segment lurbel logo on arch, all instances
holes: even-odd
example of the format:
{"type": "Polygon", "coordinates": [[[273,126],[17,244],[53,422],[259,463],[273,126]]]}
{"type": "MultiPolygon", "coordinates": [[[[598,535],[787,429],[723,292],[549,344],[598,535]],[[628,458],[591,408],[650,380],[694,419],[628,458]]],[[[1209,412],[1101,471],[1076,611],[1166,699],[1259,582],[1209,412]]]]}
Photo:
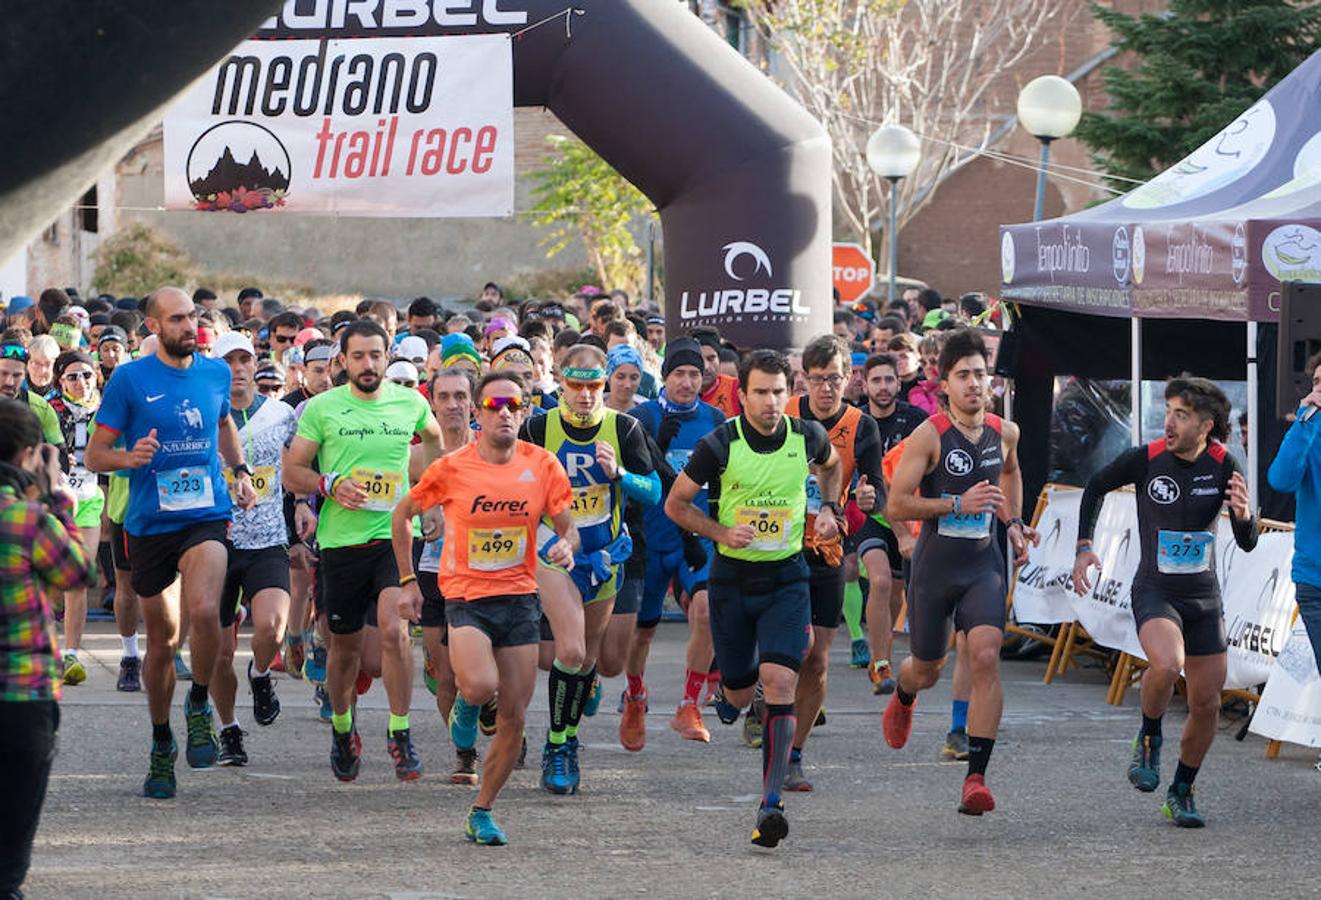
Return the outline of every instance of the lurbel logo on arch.
{"type": "Polygon", "coordinates": [[[803,301],[801,291],[787,286],[777,286],[774,265],[768,253],[758,244],[743,239],[725,244],[721,249],[724,275],[740,286],[730,288],[681,292],[680,317],[684,320],[711,323],[747,320],[765,322],[804,320],[810,313],[810,307],[803,301]]]}
{"type": "Polygon", "coordinates": [[[285,0],[280,12],[263,23],[257,34],[262,37],[359,36],[369,33],[376,36],[396,35],[403,36],[431,33],[437,28],[446,29],[478,27],[522,26],[528,24],[528,14],[519,0],[366,0],[285,0]]]}

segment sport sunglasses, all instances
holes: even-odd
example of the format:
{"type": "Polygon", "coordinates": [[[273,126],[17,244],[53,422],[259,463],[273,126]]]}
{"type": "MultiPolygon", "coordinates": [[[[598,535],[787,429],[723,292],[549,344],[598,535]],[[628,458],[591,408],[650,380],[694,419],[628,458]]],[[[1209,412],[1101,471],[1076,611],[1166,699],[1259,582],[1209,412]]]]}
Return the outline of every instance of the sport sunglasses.
{"type": "Polygon", "coordinates": [[[482,408],[491,411],[498,411],[504,408],[508,408],[512,412],[517,412],[522,410],[526,405],[523,399],[515,396],[490,396],[482,399],[481,404],[482,408]]]}

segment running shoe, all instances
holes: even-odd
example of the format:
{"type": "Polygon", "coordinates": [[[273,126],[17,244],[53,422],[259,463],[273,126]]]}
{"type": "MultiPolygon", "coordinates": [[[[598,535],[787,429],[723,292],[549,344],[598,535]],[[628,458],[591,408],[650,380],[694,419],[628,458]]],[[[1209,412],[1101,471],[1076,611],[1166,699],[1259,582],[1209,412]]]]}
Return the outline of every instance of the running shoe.
{"type": "Polygon", "coordinates": [[[1128,770],[1128,780],[1138,790],[1144,792],[1154,792],[1159,785],[1160,777],[1160,753],[1163,737],[1151,735],[1144,736],[1140,734],[1134,738],[1132,745],[1132,757],[1128,770]]]}
{"type": "Polygon", "coordinates": [[[371,689],[374,679],[370,674],[360,669],[356,676],[355,687],[356,695],[360,697],[366,694],[371,689]]]}
{"type": "Polygon", "coordinates": [[[745,713],[742,731],[742,739],[747,746],[753,749],[759,749],[763,742],[763,723],[756,704],[755,704],[745,713]]]}
{"type": "Polygon", "coordinates": [[[620,698],[617,707],[616,712],[622,715],[625,710],[627,696],[628,692],[627,688],[624,688],[621,692],[620,698]]]}
{"type": "Polygon", "coordinates": [[[172,736],[166,744],[153,741],[150,754],[149,773],[145,781],[143,790],[144,796],[153,799],[172,799],[176,793],[176,783],[174,765],[177,758],[177,746],[172,736]]]}
{"type": "Polygon", "coordinates": [[[669,725],[682,739],[699,742],[709,743],[711,738],[708,730],[702,720],[701,711],[697,705],[691,702],[683,702],[679,706],[669,725]]]}
{"type": "Polygon", "coordinates": [[[401,781],[411,781],[420,779],[423,769],[420,759],[412,743],[409,728],[387,733],[387,749],[394,765],[396,777],[401,781]]]}
{"type": "Polygon", "coordinates": [[[507,835],[495,824],[490,810],[480,809],[471,806],[468,814],[465,833],[469,841],[480,845],[495,846],[502,846],[508,843],[507,835]]]}
{"type": "Polygon", "coordinates": [[[984,774],[970,774],[965,779],[958,811],[963,814],[973,816],[978,816],[995,809],[995,804],[992,794],[985,784],[984,774]]]}
{"type": "Polygon", "coordinates": [[[184,661],[181,651],[176,651],[174,658],[174,664],[176,679],[186,681],[191,681],[193,677],[192,673],[188,666],[184,661]]]}
{"type": "Polygon", "coordinates": [[[857,638],[852,641],[851,646],[851,668],[866,668],[870,661],[870,648],[866,638],[857,638]]]}
{"type": "Polygon", "coordinates": [[[1190,784],[1175,783],[1170,786],[1167,793],[1166,799],[1162,807],[1162,813],[1179,827],[1188,828],[1200,828],[1205,826],[1205,820],[1201,813],[1197,810],[1194,799],[1194,787],[1190,784]]]}
{"type": "Polygon", "coordinates": [[[884,739],[889,746],[898,750],[905,746],[911,733],[912,727],[913,712],[916,700],[912,704],[906,705],[900,702],[897,692],[892,695],[885,709],[882,722],[884,739]]]}
{"type": "Polygon", "coordinates": [[[333,715],[333,708],[328,693],[322,685],[315,685],[314,698],[319,705],[318,715],[321,721],[329,723],[333,715]]]}
{"type": "Polygon", "coordinates": [[[117,691],[124,692],[141,692],[141,660],[136,657],[122,657],[120,662],[118,679],[116,686],[117,691]]]}
{"type": "Polygon", "coordinates": [[[715,706],[720,689],[721,681],[718,673],[709,674],[705,686],[705,695],[702,701],[702,706],[715,706]],[[710,677],[713,674],[717,677],[710,677]]]}
{"type": "Polygon", "coordinates": [[[568,759],[568,773],[573,793],[577,793],[580,785],[580,769],[578,755],[580,747],[579,741],[575,736],[567,740],[565,745],[568,759]]]}
{"type": "Polygon", "coordinates": [[[824,706],[822,706],[819,710],[813,726],[814,728],[826,726],[827,722],[827,718],[824,706]]]}
{"type": "Polygon", "coordinates": [[[249,758],[244,747],[243,738],[244,733],[239,725],[235,724],[221,730],[219,735],[220,749],[216,763],[220,766],[241,767],[247,765],[249,758]]]}
{"type": "MultiPolygon", "coordinates": [[[[627,751],[638,752],[644,749],[646,741],[646,716],[648,708],[646,693],[638,697],[632,697],[625,691],[622,697],[623,714],[620,721],[619,732],[620,743],[627,751]]],[[[709,741],[709,732],[706,739],[709,741]]]]}
{"type": "Polygon", "coordinates": [[[553,744],[548,741],[543,750],[542,771],[542,785],[545,790],[558,795],[573,794],[576,790],[576,785],[572,781],[569,774],[569,761],[567,744],[553,744]]]}
{"type": "Polygon", "coordinates": [[[594,676],[593,681],[584,703],[582,715],[586,717],[594,717],[599,709],[603,692],[600,677],[594,676]]]}
{"type": "Polygon", "coordinates": [[[273,679],[269,671],[266,676],[257,677],[253,676],[253,662],[249,659],[247,675],[253,698],[253,715],[257,723],[262,726],[270,726],[278,717],[281,710],[280,702],[276,694],[273,679]]]}
{"type": "Polygon", "coordinates": [[[478,754],[475,748],[456,749],[456,760],[455,767],[449,778],[451,784],[477,785],[479,781],[477,770],[478,754]]]}
{"type": "Polygon", "coordinates": [[[868,671],[872,686],[873,695],[887,695],[893,693],[896,687],[896,682],[893,676],[889,660],[873,660],[868,671]]]}
{"type": "Polygon", "coordinates": [[[723,688],[718,688],[713,706],[718,718],[723,724],[731,725],[738,721],[740,713],[740,709],[728,701],[724,693],[723,688]]]}
{"type": "Polygon", "coordinates": [[[756,824],[752,833],[751,842],[755,845],[767,848],[773,848],[788,835],[789,828],[782,801],[772,806],[764,805],[758,809],[756,824]]]}
{"type": "Polygon", "coordinates": [[[475,747],[477,736],[480,707],[470,704],[461,695],[456,694],[448,721],[450,737],[456,749],[470,749],[475,747]]]}
{"type": "Polygon", "coordinates": [[[268,670],[274,672],[284,673],[286,670],[283,653],[283,649],[278,648],[268,670]]]}
{"type": "Polygon", "coordinates": [[[65,654],[63,658],[63,680],[65,684],[71,686],[81,684],[86,680],[87,674],[85,668],[75,653],[70,652],[65,654]]]}
{"type": "Polygon", "coordinates": [[[498,703],[498,698],[493,698],[482,705],[478,717],[478,723],[481,734],[489,737],[495,735],[497,731],[498,703]]]}
{"type": "Polygon", "coordinates": [[[184,706],[187,728],[186,760],[191,768],[208,768],[214,765],[219,752],[219,743],[214,724],[210,702],[205,703],[199,708],[194,708],[191,696],[186,696],[184,706]]]}
{"type": "Polygon", "coordinates": [[[296,637],[290,635],[286,641],[283,655],[284,667],[286,673],[295,679],[301,680],[304,676],[304,668],[306,661],[306,646],[301,635],[296,637]]]}
{"type": "Polygon", "coordinates": [[[315,644],[311,652],[306,658],[303,671],[304,677],[313,684],[324,685],[327,677],[327,666],[328,652],[326,648],[319,644],[315,644]]]}
{"type": "Polygon", "coordinates": [[[360,765],[360,741],[357,737],[356,728],[347,733],[336,732],[332,727],[332,746],[330,757],[332,772],[337,779],[343,782],[351,782],[358,776],[360,765]]]}
{"type": "Polygon", "coordinates": [[[803,771],[801,760],[791,760],[788,765],[782,790],[794,792],[811,792],[815,789],[812,784],[806,777],[803,771]]]}
{"type": "Polygon", "coordinates": [[[942,749],[942,756],[946,759],[961,761],[966,761],[969,757],[969,738],[964,728],[952,729],[947,733],[944,745],[942,749]]]}

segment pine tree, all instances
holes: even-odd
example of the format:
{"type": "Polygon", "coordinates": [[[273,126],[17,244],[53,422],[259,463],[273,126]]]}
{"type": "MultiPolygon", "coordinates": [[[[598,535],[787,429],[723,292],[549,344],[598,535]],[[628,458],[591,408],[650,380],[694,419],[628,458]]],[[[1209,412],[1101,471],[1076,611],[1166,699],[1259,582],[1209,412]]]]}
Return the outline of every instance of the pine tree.
{"type": "Polygon", "coordinates": [[[1103,80],[1110,102],[1106,114],[1085,113],[1075,134],[1093,150],[1094,161],[1111,175],[1145,181],[1192,152],[1234,119],[1321,46],[1321,5],[1283,0],[1172,0],[1167,13],[1130,16],[1093,3],[1092,13],[1111,30],[1117,50],[1137,57],[1136,66],[1110,66],[1103,71],[1103,80]]]}

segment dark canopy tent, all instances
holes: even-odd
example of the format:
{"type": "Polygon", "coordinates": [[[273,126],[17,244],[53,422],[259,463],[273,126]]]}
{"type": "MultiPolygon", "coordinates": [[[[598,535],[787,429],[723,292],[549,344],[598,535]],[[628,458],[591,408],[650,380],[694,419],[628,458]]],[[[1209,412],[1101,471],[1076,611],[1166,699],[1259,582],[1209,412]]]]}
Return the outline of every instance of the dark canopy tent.
{"type": "MultiPolygon", "coordinates": [[[[1321,281],[1321,137],[1310,114],[1321,100],[1321,55],[1314,55],[1208,142],[1151,181],[1104,204],[1050,221],[1001,226],[1002,296],[1023,305],[1014,410],[1029,436],[1049,434],[1055,375],[1133,380],[1134,348],[1140,357],[1140,379],[1162,379],[1185,371],[1220,380],[1248,380],[1249,415],[1257,499],[1271,517],[1292,516],[1287,499],[1270,494],[1264,475],[1284,430],[1273,414],[1275,341],[1283,281],[1321,281]]],[[[1027,490],[1037,491],[1046,479],[1050,448],[1045,439],[1025,443],[1022,453],[1027,490]]]]}

